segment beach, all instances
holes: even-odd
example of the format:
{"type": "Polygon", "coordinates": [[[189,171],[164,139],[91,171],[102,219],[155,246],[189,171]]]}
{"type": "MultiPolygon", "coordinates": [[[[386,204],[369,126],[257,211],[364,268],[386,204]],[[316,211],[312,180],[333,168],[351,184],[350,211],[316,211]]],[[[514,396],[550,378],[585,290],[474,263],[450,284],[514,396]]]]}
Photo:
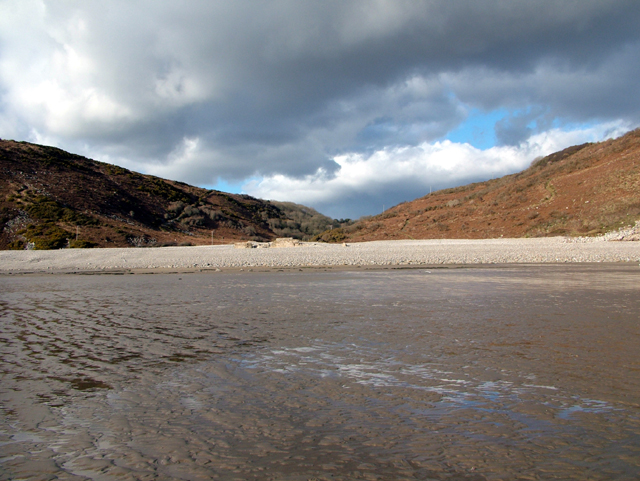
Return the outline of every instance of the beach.
{"type": "Polygon", "coordinates": [[[0,251],[0,273],[79,272],[122,271],[146,271],[230,269],[315,267],[370,267],[452,265],[577,263],[640,263],[640,242],[608,241],[600,239],[572,239],[554,237],[550,238],[465,240],[416,240],[386,241],[340,244],[306,243],[293,247],[248,248],[240,249],[232,245],[149,248],[67,249],[52,251],[0,251]]]}
{"type": "Polygon", "coordinates": [[[640,242],[558,237],[526,239],[384,241],[337,244],[284,242],[182,247],[0,251],[0,386],[0,479],[66,479],[71,481],[125,479],[281,479],[285,480],[416,479],[482,481],[504,479],[638,479],[640,471],[637,455],[640,358],[638,354],[640,242]]]}
{"type": "MultiPolygon", "coordinates": [[[[636,263],[505,264],[404,268],[401,262],[473,261],[481,258],[481,249],[439,250],[434,243],[430,249],[381,250],[334,246],[282,249],[187,248],[123,250],[130,262],[137,256],[195,252],[193,263],[218,262],[222,272],[156,271],[100,271],[103,275],[42,274],[0,275],[0,479],[137,480],[382,480],[410,479],[471,481],[549,479],[582,480],[639,479],[638,437],[640,433],[639,269],[636,263]],[[293,264],[302,260],[397,262],[389,267],[246,268],[279,258],[293,264]]],[[[521,260],[540,261],[562,251],[552,247],[536,257],[520,247],[521,260]]],[[[505,244],[495,246],[493,260],[513,259],[505,244]]],[[[55,266],[88,269],[75,258],[55,266]]],[[[99,256],[83,258],[97,268],[99,256]]],[[[58,251],[50,258],[63,258],[70,251],[58,251]]]]}

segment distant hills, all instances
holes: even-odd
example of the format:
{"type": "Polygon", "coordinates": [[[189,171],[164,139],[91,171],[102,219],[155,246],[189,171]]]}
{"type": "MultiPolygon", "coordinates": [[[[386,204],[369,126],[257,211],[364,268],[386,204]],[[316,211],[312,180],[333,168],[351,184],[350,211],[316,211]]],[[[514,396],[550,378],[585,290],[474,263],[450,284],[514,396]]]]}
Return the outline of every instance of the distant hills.
{"type": "Polygon", "coordinates": [[[617,139],[574,146],[535,161],[523,172],[484,182],[438,191],[413,201],[400,204],[379,215],[362,219],[350,226],[330,230],[318,236],[318,240],[332,242],[404,239],[429,239],[450,238],[473,239],[507,237],[574,236],[593,236],[633,224],[640,219],[640,128],[617,139]]]}
{"type": "Polygon", "coordinates": [[[117,166],[99,162],[55,148],[23,142],[0,140],[0,249],[33,247],[39,249],[51,249],[67,247],[87,247],[158,246],[227,243],[237,240],[267,241],[282,236],[305,239],[340,224],[310,208],[292,203],[269,202],[248,196],[209,190],[134,172],[117,166]]]}
{"type": "Polygon", "coordinates": [[[308,207],[288,202],[265,201],[248,196],[209,190],[132,171],[65,152],[60,149],[23,142],[0,140],[0,249],[85,247],[160,246],[228,243],[237,240],[268,241],[280,236],[333,242],[405,239],[528,237],[565,235],[570,236],[587,236],[600,234],[633,224],[640,219],[640,132],[639,128],[617,139],[574,146],[535,161],[523,172],[487,181],[439,191],[389,209],[380,215],[362,218],[356,222],[333,220],[308,207]]]}

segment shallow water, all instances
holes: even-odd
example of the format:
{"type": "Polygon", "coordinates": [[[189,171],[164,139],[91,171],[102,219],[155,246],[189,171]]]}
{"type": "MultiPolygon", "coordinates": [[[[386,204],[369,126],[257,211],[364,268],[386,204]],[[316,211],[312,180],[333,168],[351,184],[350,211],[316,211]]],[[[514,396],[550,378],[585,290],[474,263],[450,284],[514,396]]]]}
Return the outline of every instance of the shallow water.
{"type": "Polygon", "coordinates": [[[637,266],[563,266],[351,271],[202,273],[198,274],[0,276],[0,410],[0,479],[279,479],[452,479],[459,480],[510,479],[636,479],[640,478],[640,271],[637,266]]]}

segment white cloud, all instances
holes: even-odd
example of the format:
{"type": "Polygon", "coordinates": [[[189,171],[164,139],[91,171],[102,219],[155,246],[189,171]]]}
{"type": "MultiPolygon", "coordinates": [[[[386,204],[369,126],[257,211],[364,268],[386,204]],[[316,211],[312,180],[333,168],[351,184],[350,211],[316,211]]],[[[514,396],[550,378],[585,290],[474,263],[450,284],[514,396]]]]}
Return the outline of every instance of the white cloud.
{"type": "Polygon", "coordinates": [[[369,155],[354,153],[337,156],[333,159],[340,166],[333,176],[320,169],[315,173],[301,178],[294,178],[283,175],[273,175],[247,183],[242,188],[249,194],[261,198],[291,201],[314,206],[330,215],[338,217],[356,217],[373,212],[370,206],[393,205],[387,201],[391,192],[395,193],[395,203],[416,198],[427,194],[430,189],[438,189],[497,177],[523,170],[537,157],[544,156],[572,145],[620,136],[630,128],[620,121],[569,131],[556,129],[535,135],[516,146],[497,146],[482,151],[468,144],[445,141],[429,143],[425,142],[413,147],[390,147],[379,150],[369,155]]]}
{"type": "Polygon", "coordinates": [[[27,1],[18,5],[12,2],[0,12],[7,15],[3,27],[13,35],[2,35],[4,51],[0,58],[0,78],[7,92],[3,97],[5,110],[22,119],[34,130],[48,137],[64,138],[122,128],[124,122],[130,122],[136,119],[130,106],[120,101],[99,79],[104,73],[93,57],[83,48],[88,36],[86,24],[80,16],[72,14],[63,23],[49,23],[50,12],[45,2],[27,1]]]}

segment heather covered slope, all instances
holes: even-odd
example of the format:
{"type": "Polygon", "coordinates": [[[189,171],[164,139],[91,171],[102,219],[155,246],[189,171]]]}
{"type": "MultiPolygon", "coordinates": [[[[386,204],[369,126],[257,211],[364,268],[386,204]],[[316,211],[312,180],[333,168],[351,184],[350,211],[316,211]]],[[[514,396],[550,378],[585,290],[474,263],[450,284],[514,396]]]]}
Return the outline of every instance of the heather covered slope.
{"type": "Polygon", "coordinates": [[[355,241],[405,239],[474,239],[508,237],[575,236],[588,236],[600,234],[633,224],[640,219],[640,128],[616,139],[571,147],[533,162],[529,168],[519,173],[488,181],[439,191],[413,201],[398,205],[379,215],[361,220],[350,226],[326,232],[319,237],[328,241],[355,241]]]}
{"type": "Polygon", "coordinates": [[[247,196],[208,190],[139,173],[65,152],[60,149],[22,142],[0,140],[0,248],[24,248],[28,242],[41,249],[48,248],[97,246],[105,247],[224,243],[241,239],[268,240],[278,237],[271,226],[287,225],[289,236],[302,238],[323,231],[326,224],[308,233],[301,232],[299,223],[287,215],[286,211],[269,202],[247,196]]]}

